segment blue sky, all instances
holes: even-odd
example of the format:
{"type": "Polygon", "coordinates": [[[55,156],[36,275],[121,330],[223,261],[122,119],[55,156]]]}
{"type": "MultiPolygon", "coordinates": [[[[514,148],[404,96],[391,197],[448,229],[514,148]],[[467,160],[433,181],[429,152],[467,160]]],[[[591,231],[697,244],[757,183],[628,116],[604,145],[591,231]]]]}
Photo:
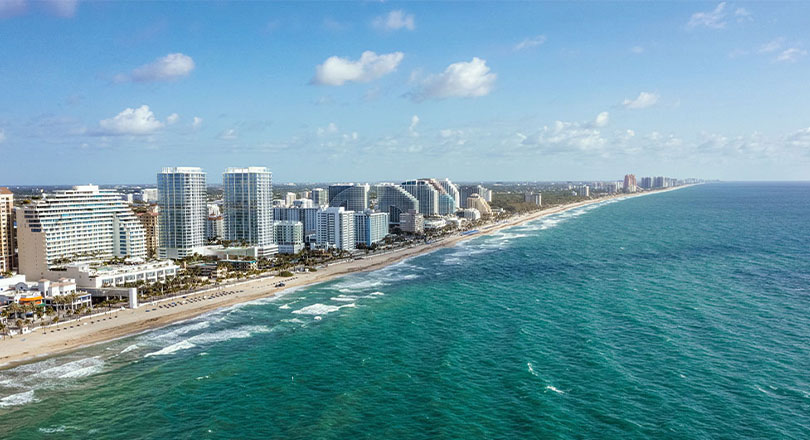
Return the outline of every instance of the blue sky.
{"type": "Polygon", "coordinates": [[[161,166],[203,166],[211,182],[219,182],[225,166],[268,166],[277,182],[396,180],[430,175],[458,180],[542,180],[619,179],[623,174],[689,176],[728,179],[810,179],[810,4],[803,2],[624,2],[444,2],[294,2],[101,2],[0,0],[0,184],[150,183],[161,166]]]}

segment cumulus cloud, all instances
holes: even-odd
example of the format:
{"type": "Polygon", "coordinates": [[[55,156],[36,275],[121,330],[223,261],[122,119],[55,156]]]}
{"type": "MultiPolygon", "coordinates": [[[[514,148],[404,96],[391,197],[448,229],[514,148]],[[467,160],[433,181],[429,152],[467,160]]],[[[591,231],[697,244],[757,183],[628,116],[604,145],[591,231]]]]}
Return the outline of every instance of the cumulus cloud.
{"type": "Polygon", "coordinates": [[[556,121],[550,126],[544,126],[539,133],[533,136],[524,137],[523,144],[527,146],[538,147],[544,152],[551,153],[580,152],[596,152],[604,148],[607,142],[598,129],[587,123],[556,121]]]}
{"type": "Polygon", "coordinates": [[[746,9],[741,7],[736,9],[734,13],[737,23],[741,23],[753,21],[753,17],[751,13],[746,9]]]}
{"type": "Polygon", "coordinates": [[[691,29],[699,27],[704,27],[712,29],[721,29],[726,27],[726,2],[720,2],[712,11],[698,12],[694,13],[687,24],[687,28],[691,29]]]}
{"type": "MultiPolygon", "coordinates": [[[[64,18],[70,18],[74,16],[78,7],[78,0],[40,0],[37,2],[43,11],[51,15],[64,18]]],[[[27,13],[29,0],[0,0],[0,18],[7,18],[27,13]]]]}
{"type": "Polygon", "coordinates": [[[776,57],[775,61],[780,62],[794,62],[803,56],[807,55],[807,51],[803,49],[793,47],[784,50],[776,57]]]}
{"type": "Polygon", "coordinates": [[[141,82],[147,82],[170,81],[188,76],[195,68],[195,63],[191,57],[181,53],[173,53],[157,59],[152,62],[139,67],[135,69],[129,74],[120,74],[115,77],[116,82],[124,82],[128,81],[141,82]]]}
{"type": "Polygon", "coordinates": [[[405,13],[403,10],[394,10],[384,16],[380,16],[374,19],[372,23],[373,26],[378,29],[388,31],[393,31],[402,29],[413,30],[415,29],[415,24],[414,15],[405,13]]]}
{"type": "Polygon", "coordinates": [[[201,128],[203,121],[203,119],[199,117],[195,116],[194,115],[192,122],[192,128],[196,130],[197,129],[201,128]]]}
{"type": "Polygon", "coordinates": [[[224,130],[219,134],[218,138],[224,140],[234,140],[238,138],[238,134],[236,129],[234,128],[229,128],[224,130]]]}
{"type": "Polygon", "coordinates": [[[173,113],[167,117],[167,124],[170,125],[174,124],[179,121],[180,116],[176,113],[173,113]]]}
{"type": "Polygon", "coordinates": [[[150,134],[164,127],[164,123],[156,119],[154,114],[147,104],[137,108],[127,108],[114,117],[99,121],[100,134],[111,135],[143,135],[150,134]]]}
{"type": "Polygon", "coordinates": [[[411,122],[408,129],[411,136],[415,137],[419,137],[419,133],[415,130],[420,122],[420,119],[418,115],[413,115],[411,119],[411,122]]]}
{"type": "Polygon", "coordinates": [[[597,127],[603,127],[607,125],[609,121],[609,113],[607,112],[602,112],[597,115],[597,116],[594,121],[594,125],[597,127]]]}
{"type": "Polygon", "coordinates": [[[319,127],[316,132],[318,136],[323,136],[337,133],[339,131],[338,127],[334,122],[330,122],[326,127],[319,127]]]}
{"type": "Polygon", "coordinates": [[[641,92],[638,97],[632,100],[626,98],[622,103],[625,108],[632,109],[642,109],[650,107],[654,105],[658,102],[659,98],[657,94],[649,92],[641,92]]]}
{"type": "Polygon", "coordinates": [[[6,137],[4,129],[0,129],[0,144],[1,144],[6,141],[6,137]]]}
{"type": "Polygon", "coordinates": [[[494,73],[490,73],[490,69],[486,64],[485,60],[475,57],[469,62],[459,62],[449,65],[442,73],[431,75],[421,81],[417,89],[412,96],[414,100],[419,101],[431,98],[440,99],[452,97],[477,97],[484,96],[490,93],[498,76],[494,73]]]}
{"type": "Polygon", "coordinates": [[[527,38],[515,45],[513,49],[515,51],[519,51],[541,45],[546,42],[546,36],[542,35],[538,35],[538,36],[527,38]]]}
{"type": "Polygon", "coordinates": [[[784,38],[780,37],[770,41],[760,46],[757,51],[758,53],[763,54],[772,53],[778,51],[782,46],[784,42],[784,38]]]}
{"type": "Polygon", "coordinates": [[[404,57],[402,51],[379,55],[371,51],[364,51],[359,60],[353,60],[336,56],[329,57],[324,63],[316,67],[316,73],[311,83],[322,85],[340,86],[348,82],[370,82],[395,71],[404,57]]]}

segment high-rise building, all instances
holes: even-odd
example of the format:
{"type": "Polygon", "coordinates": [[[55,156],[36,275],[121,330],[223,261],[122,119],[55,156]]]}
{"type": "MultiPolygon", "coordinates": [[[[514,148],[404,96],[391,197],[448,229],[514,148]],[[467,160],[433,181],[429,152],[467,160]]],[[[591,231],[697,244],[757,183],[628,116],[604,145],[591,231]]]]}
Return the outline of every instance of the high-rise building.
{"type": "Polygon", "coordinates": [[[0,187],[0,273],[9,271],[13,271],[16,267],[16,261],[14,219],[13,194],[8,188],[0,187]]]}
{"type": "Polygon", "coordinates": [[[315,207],[315,206],[314,202],[310,199],[296,199],[298,200],[294,200],[292,206],[296,208],[311,208],[315,207]]]}
{"type": "Polygon", "coordinates": [[[196,249],[205,244],[205,238],[207,214],[206,195],[206,173],[197,167],[165,167],[157,176],[159,216],[159,258],[163,259],[168,258],[178,259],[192,255],[196,249]]]}
{"type": "Polygon", "coordinates": [[[653,178],[651,177],[642,177],[639,186],[644,189],[649,189],[653,188],[653,178]]]}
{"type": "Polygon", "coordinates": [[[289,207],[293,206],[293,202],[297,199],[297,195],[293,192],[287,192],[284,196],[284,204],[289,207]]]}
{"type": "Polygon", "coordinates": [[[303,229],[303,224],[299,221],[293,221],[287,220],[285,221],[279,221],[275,222],[275,234],[279,253],[290,254],[295,254],[299,252],[304,248],[303,229]]]}
{"type": "Polygon", "coordinates": [[[369,204],[368,197],[369,185],[342,184],[330,185],[328,188],[328,203],[330,207],[342,207],[349,211],[362,211],[368,208],[369,204]]]}
{"type": "Polygon", "coordinates": [[[221,213],[219,206],[215,204],[207,204],[208,216],[206,222],[206,235],[205,233],[206,240],[216,240],[224,238],[224,219],[221,213]]]}
{"type": "Polygon", "coordinates": [[[416,234],[420,234],[424,233],[424,215],[414,210],[410,210],[407,212],[400,213],[400,221],[399,226],[401,231],[416,234]]]}
{"type": "Polygon", "coordinates": [[[355,238],[354,211],[348,211],[341,207],[330,207],[318,212],[318,218],[316,236],[316,242],[319,247],[326,248],[336,248],[342,250],[351,250],[355,249],[355,238]]]}
{"type": "Polygon", "coordinates": [[[266,167],[249,167],[245,168],[227,168],[223,175],[223,199],[224,235],[226,240],[245,243],[249,245],[267,249],[275,247],[272,201],[272,184],[271,173],[266,167]]]}
{"type": "Polygon", "coordinates": [[[273,208],[275,221],[300,221],[303,225],[305,237],[306,236],[316,233],[317,225],[317,214],[322,209],[318,207],[306,208],[298,208],[294,207],[290,208],[280,207],[273,208]]]}
{"type": "Polygon", "coordinates": [[[539,206],[541,206],[542,200],[542,198],[541,193],[535,193],[532,192],[524,194],[524,202],[539,206]]]}
{"type": "Polygon", "coordinates": [[[577,191],[578,196],[583,197],[589,197],[590,195],[590,187],[587,185],[580,185],[582,186],[578,186],[576,191],[577,191]]]}
{"type": "Polygon", "coordinates": [[[392,224],[400,224],[400,214],[412,210],[419,212],[419,201],[410,193],[403,188],[393,184],[388,183],[386,184],[381,184],[376,187],[377,197],[377,207],[378,211],[388,213],[389,215],[389,222],[392,224]]]}
{"type": "Polygon", "coordinates": [[[140,193],[136,195],[136,199],[144,203],[157,203],[157,188],[143,188],[140,193]]]}
{"type": "Polygon", "coordinates": [[[311,192],[311,196],[313,203],[317,206],[325,206],[329,203],[327,191],[322,188],[314,188],[311,192]]]}
{"type": "Polygon", "coordinates": [[[389,227],[388,213],[380,212],[374,212],[369,210],[362,212],[355,212],[354,223],[355,221],[355,239],[357,244],[363,244],[366,246],[372,246],[373,244],[383,240],[388,234],[388,225],[389,227]]]}
{"type": "Polygon", "coordinates": [[[624,178],[623,188],[624,192],[628,193],[632,193],[637,191],[636,177],[632,174],[627,174],[624,178]]]}
{"type": "Polygon", "coordinates": [[[461,201],[460,202],[462,208],[467,208],[470,206],[466,206],[466,201],[471,195],[475,194],[479,194],[486,201],[491,201],[491,191],[481,185],[467,185],[459,187],[461,201]]]}
{"type": "Polygon", "coordinates": [[[403,182],[400,186],[414,196],[419,202],[418,211],[425,216],[434,216],[439,215],[439,191],[431,183],[428,179],[419,179],[403,182]]]}
{"type": "Polygon", "coordinates": [[[18,209],[16,213],[18,232],[17,240],[19,249],[19,272],[33,279],[47,278],[51,267],[75,263],[100,262],[115,257],[147,258],[144,227],[126,203],[120,199],[120,195],[112,190],[102,190],[96,185],[85,185],[66,190],[56,191],[18,209]]]}
{"type": "Polygon", "coordinates": [[[457,185],[452,182],[448,179],[443,180],[439,181],[440,184],[444,189],[454,200],[454,211],[461,208],[461,196],[460,191],[457,185]]]}
{"type": "Polygon", "coordinates": [[[159,211],[157,205],[152,205],[135,213],[144,228],[145,234],[146,253],[149,258],[156,258],[158,250],[158,233],[159,227],[158,223],[159,211]]]}
{"type": "Polygon", "coordinates": [[[480,212],[482,216],[489,216],[493,214],[491,208],[484,198],[479,194],[471,194],[467,199],[466,204],[467,208],[471,208],[476,209],[480,212]]]}

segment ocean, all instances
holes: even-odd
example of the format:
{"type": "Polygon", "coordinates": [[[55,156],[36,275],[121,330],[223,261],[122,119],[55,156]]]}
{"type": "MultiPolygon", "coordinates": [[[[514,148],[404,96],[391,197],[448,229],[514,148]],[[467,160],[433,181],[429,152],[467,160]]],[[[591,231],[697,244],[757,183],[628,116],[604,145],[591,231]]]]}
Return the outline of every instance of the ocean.
{"type": "Polygon", "coordinates": [[[810,183],[718,183],[592,205],[477,238],[373,272],[357,274],[270,298],[226,308],[182,323],[0,372],[0,421],[3,439],[345,439],[596,438],[603,439],[810,438],[810,183]]]}

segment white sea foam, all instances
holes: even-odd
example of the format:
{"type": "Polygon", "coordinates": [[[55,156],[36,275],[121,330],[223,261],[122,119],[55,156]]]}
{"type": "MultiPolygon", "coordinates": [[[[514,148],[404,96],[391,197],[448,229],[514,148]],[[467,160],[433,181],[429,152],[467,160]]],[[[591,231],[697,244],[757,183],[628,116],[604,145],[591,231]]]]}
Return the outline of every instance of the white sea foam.
{"type": "Polygon", "coordinates": [[[134,350],[138,348],[138,345],[136,344],[132,344],[121,351],[120,354],[123,354],[134,350]]]}
{"type": "Polygon", "coordinates": [[[240,339],[247,338],[259,333],[265,333],[270,331],[270,328],[263,326],[244,326],[234,329],[228,329],[210,333],[204,333],[190,337],[187,341],[196,346],[197,345],[207,344],[226,341],[234,339],[240,339]]]}
{"type": "Polygon", "coordinates": [[[564,394],[564,391],[560,390],[553,386],[549,385],[544,388],[547,390],[549,390],[559,394],[564,394]]]}
{"type": "Polygon", "coordinates": [[[311,315],[322,315],[337,311],[343,308],[351,308],[356,307],[356,304],[354,303],[345,304],[340,306],[326,305],[317,303],[292,312],[292,313],[296,314],[311,315]]]}
{"type": "Polygon", "coordinates": [[[280,306],[279,305],[279,309],[286,310],[286,309],[290,309],[290,305],[288,304],[284,304],[280,306]]]}
{"type": "Polygon", "coordinates": [[[34,377],[38,380],[53,378],[73,378],[84,377],[99,372],[103,367],[104,361],[96,357],[90,357],[73,361],[45,369],[35,374],[34,377]]]}
{"type": "Polygon", "coordinates": [[[196,347],[193,343],[184,340],[168,346],[155,352],[148,353],[143,357],[145,358],[153,356],[161,356],[171,354],[180,351],[196,347]]]}
{"type": "Polygon", "coordinates": [[[340,306],[326,305],[317,303],[312,305],[304,307],[301,309],[291,312],[295,314],[312,315],[319,315],[326,314],[340,310],[340,306]]]}
{"type": "Polygon", "coordinates": [[[361,297],[351,295],[338,295],[340,296],[330,298],[330,300],[340,302],[352,302],[356,300],[361,297]]]}
{"type": "Polygon", "coordinates": [[[375,291],[365,297],[376,297],[385,295],[384,293],[379,291],[375,291]]]}
{"type": "Polygon", "coordinates": [[[63,432],[68,428],[64,425],[58,425],[60,426],[46,427],[40,427],[38,430],[43,433],[49,434],[61,432],[63,432]]]}
{"type": "Polygon", "coordinates": [[[7,396],[0,399],[0,408],[7,407],[23,405],[34,401],[34,390],[30,390],[25,392],[24,392],[7,396]]]}
{"type": "Polygon", "coordinates": [[[533,368],[533,366],[531,362],[529,362],[528,364],[527,362],[528,370],[532,375],[537,376],[537,374],[533,368]]]}

